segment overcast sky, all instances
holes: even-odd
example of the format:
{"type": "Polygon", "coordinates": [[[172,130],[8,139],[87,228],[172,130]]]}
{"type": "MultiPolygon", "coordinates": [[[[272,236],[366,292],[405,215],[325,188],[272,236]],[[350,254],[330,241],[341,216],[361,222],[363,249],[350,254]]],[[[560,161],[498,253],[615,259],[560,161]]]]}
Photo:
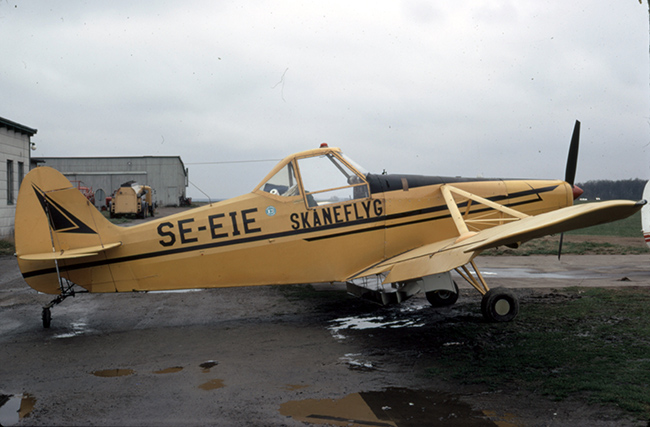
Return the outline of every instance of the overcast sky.
{"type": "MultiPolygon", "coordinates": [[[[0,1],[0,116],[37,129],[35,156],[179,155],[189,169],[190,181],[215,199],[250,192],[276,163],[217,163],[221,162],[280,159],[294,152],[314,148],[322,142],[338,147],[370,171],[472,177],[563,178],[569,142],[575,119],[583,123],[577,180],[650,178],[650,86],[648,28],[648,6],[635,0],[411,1],[155,1],[0,1]]],[[[192,184],[187,195],[204,198],[192,184]]]]}

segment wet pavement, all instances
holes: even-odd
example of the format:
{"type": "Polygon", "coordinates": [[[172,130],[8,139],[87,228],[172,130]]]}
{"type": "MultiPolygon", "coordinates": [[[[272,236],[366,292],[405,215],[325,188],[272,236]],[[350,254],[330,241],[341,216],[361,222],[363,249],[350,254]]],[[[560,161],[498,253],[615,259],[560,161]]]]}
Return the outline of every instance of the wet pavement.
{"type": "MultiPolygon", "coordinates": [[[[67,300],[53,310],[52,328],[42,329],[39,308],[52,297],[35,293],[23,283],[13,258],[0,258],[0,425],[236,425],[285,426],[324,425],[349,426],[457,426],[636,425],[614,412],[576,401],[554,402],[521,389],[495,390],[449,383],[424,374],[436,352],[430,343],[438,338],[436,325],[450,321],[482,322],[477,306],[481,300],[461,284],[462,298],[456,306],[434,311],[420,295],[399,306],[385,309],[346,295],[342,286],[316,285],[311,292],[299,287],[238,288],[178,293],[83,294],[67,300]]],[[[491,283],[517,286],[527,292],[526,287],[557,287],[569,285],[648,286],[650,282],[646,256],[620,258],[594,257],[564,257],[561,263],[541,257],[479,258],[479,263],[491,283]]],[[[456,345],[452,339],[441,345],[456,345]]]]}

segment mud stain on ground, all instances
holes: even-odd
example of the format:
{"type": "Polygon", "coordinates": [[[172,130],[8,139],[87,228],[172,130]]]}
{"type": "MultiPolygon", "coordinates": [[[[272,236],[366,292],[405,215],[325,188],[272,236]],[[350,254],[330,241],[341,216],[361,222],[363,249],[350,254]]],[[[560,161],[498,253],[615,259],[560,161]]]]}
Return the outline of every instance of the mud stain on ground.
{"type": "Polygon", "coordinates": [[[108,369],[95,371],[91,372],[94,376],[101,377],[118,377],[131,375],[136,372],[132,369],[125,369],[117,368],[115,369],[108,369]]]}
{"type": "Polygon", "coordinates": [[[218,389],[225,387],[224,380],[222,379],[213,379],[209,381],[198,386],[200,389],[208,391],[218,389]]]}
{"type": "Polygon", "coordinates": [[[287,384],[281,389],[289,391],[294,391],[302,389],[310,387],[308,386],[310,385],[292,384],[287,384]]]}

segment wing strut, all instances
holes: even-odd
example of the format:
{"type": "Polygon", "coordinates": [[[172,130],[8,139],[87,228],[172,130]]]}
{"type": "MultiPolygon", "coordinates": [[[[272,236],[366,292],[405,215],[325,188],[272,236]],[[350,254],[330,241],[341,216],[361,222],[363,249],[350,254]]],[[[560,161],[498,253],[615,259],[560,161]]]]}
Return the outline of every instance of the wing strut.
{"type": "Polygon", "coordinates": [[[490,290],[485,280],[473,260],[469,263],[455,269],[456,272],[471,285],[480,293],[484,295],[490,290]],[[467,265],[471,265],[474,272],[473,274],[468,268],[467,265]]]}
{"type": "Polygon", "coordinates": [[[500,224],[507,221],[515,221],[530,216],[487,199],[447,184],[440,187],[443,196],[459,234],[458,243],[478,233],[470,231],[467,224],[475,222],[497,222],[500,224]],[[459,209],[453,194],[469,199],[467,212],[472,201],[477,203],[482,204],[511,217],[511,218],[502,217],[497,219],[475,220],[465,220],[459,209]]]}

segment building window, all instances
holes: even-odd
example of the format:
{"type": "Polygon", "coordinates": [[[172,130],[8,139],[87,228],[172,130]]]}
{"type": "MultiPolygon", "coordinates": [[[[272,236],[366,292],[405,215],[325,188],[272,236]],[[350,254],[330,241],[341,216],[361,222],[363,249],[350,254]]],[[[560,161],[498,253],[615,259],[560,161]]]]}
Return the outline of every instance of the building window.
{"type": "Polygon", "coordinates": [[[20,189],[24,176],[24,163],[22,162],[18,162],[18,189],[20,189]]]}
{"type": "Polygon", "coordinates": [[[13,160],[7,160],[7,205],[14,205],[14,181],[13,164],[13,160]]]}

